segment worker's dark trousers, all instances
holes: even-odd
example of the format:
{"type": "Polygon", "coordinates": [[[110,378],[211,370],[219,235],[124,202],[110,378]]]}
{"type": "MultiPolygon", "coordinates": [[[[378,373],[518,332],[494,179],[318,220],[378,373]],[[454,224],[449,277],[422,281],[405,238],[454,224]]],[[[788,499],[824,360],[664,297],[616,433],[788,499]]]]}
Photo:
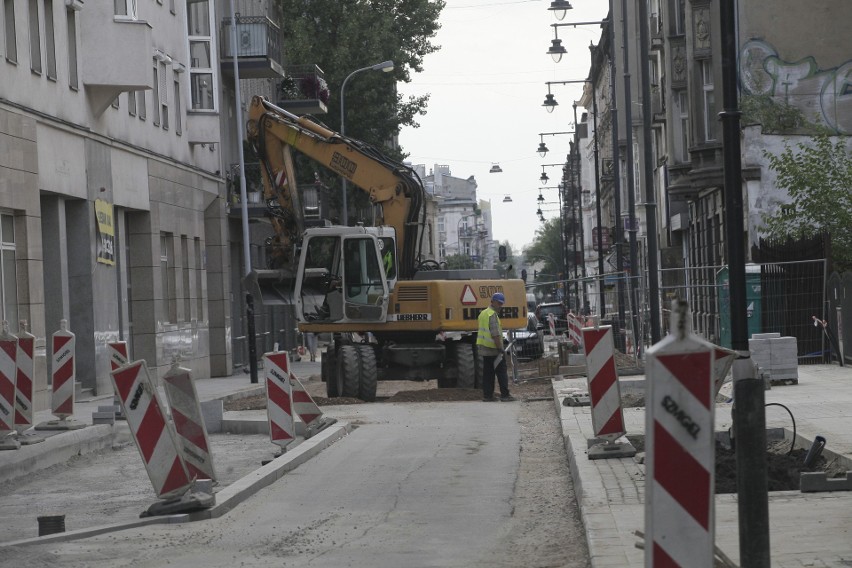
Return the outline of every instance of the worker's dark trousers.
{"type": "Polygon", "coordinates": [[[500,389],[501,397],[504,398],[509,396],[507,367],[505,359],[501,356],[501,361],[495,370],[494,365],[497,356],[483,356],[483,367],[482,378],[483,398],[488,399],[493,398],[495,383],[494,385],[495,373],[496,374],[500,389]]]}

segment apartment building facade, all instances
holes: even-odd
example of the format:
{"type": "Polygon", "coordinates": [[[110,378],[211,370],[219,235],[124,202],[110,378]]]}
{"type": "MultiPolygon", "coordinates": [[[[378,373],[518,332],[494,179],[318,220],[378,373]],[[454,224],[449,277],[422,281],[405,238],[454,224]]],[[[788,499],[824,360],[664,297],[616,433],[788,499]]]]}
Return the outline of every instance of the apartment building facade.
{"type": "Polygon", "coordinates": [[[213,2],[172,0],[96,2],[43,0],[3,0],[0,12],[0,220],[2,239],[2,316],[13,333],[23,330],[22,320],[37,337],[36,408],[49,407],[49,339],[64,319],[76,338],[77,381],[96,394],[112,393],[107,346],[108,341],[127,341],[131,359],[145,359],[156,380],[177,360],[199,377],[230,375],[229,260],[220,131],[221,89],[213,2]]]}

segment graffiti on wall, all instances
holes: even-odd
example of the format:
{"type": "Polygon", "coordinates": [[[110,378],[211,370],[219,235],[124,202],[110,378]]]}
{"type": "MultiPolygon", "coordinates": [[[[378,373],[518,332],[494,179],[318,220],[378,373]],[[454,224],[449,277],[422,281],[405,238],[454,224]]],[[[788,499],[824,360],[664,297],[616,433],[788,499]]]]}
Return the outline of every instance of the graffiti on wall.
{"type": "Polygon", "coordinates": [[[743,46],[740,56],[740,82],[746,94],[767,96],[799,110],[807,121],[830,128],[834,133],[848,135],[852,134],[852,59],[835,68],[820,69],[814,56],[791,62],[783,60],[773,46],[761,40],[751,40],[743,46]]]}

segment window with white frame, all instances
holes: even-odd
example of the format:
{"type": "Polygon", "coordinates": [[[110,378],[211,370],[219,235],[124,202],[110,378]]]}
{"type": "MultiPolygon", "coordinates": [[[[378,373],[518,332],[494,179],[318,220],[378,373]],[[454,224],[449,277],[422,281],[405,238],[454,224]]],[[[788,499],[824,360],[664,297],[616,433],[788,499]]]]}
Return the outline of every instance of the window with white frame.
{"type": "Polygon", "coordinates": [[[711,60],[707,59],[700,62],[701,73],[702,77],[703,99],[704,113],[705,141],[712,141],[716,139],[716,132],[717,114],[715,108],[715,100],[713,74],[713,70],[711,60]]]}
{"type": "Polygon", "coordinates": [[[74,90],[78,90],[78,73],[77,50],[77,24],[76,11],[68,6],[66,10],[67,50],[69,70],[69,87],[74,90]]]}
{"type": "Polygon", "coordinates": [[[137,0],[114,0],[114,13],[116,18],[136,20],[138,18],[137,5],[137,0]]]}
{"type": "Polygon", "coordinates": [[[169,115],[169,99],[168,95],[166,66],[165,62],[159,62],[159,85],[155,83],[159,92],[159,99],[161,107],[161,125],[164,130],[168,130],[170,126],[169,115]]]}
{"type": "Polygon", "coordinates": [[[4,20],[5,42],[5,56],[8,61],[13,62],[17,62],[16,26],[15,25],[15,0],[4,0],[4,20]]]}
{"type": "Polygon", "coordinates": [[[182,111],[181,96],[180,75],[175,73],[174,78],[174,112],[175,132],[178,136],[182,135],[182,111]]]}
{"type": "Polygon", "coordinates": [[[442,259],[446,258],[446,246],[445,242],[441,241],[438,246],[439,250],[439,258],[442,259]]]}
{"type": "Polygon", "coordinates": [[[152,118],[152,123],[156,126],[160,126],[160,111],[159,88],[159,63],[155,58],[153,61],[153,83],[152,96],[153,100],[152,111],[153,111],[152,118]]]}
{"type": "Polygon", "coordinates": [[[18,317],[16,258],[16,247],[14,215],[4,211],[0,216],[0,307],[2,307],[2,319],[9,322],[13,330],[17,327],[18,317]]]}
{"type": "Polygon", "coordinates": [[[445,232],[445,218],[443,217],[439,217],[438,220],[438,232],[441,233],[445,232]]]}
{"type": "Polygon", "coordinates": [[[29,11],[28,15],[29,19],[30,48],[31,62],[31,70],[36,73],[42,73],[42,67],[41,41],[39,19],[39,0],[29,0],[28,5],[29,11]]]}
{"type": "Polygon", "coordinates": [[[54,7],[53,0],[44,0],[45,39],[46,63],[47,68],[46,73],[48,78],[55,81],[57,77],[56,55],[55,42],[54,7]]]}
{"type": "Polygon", "coordinates": [[[212,31],[212,7],[209,0],[190,0],[187,5],[187,18],[190,64],[190,83],[192,110],[216,110],[216,89],[213,62],[215,58],[212,31]]]}

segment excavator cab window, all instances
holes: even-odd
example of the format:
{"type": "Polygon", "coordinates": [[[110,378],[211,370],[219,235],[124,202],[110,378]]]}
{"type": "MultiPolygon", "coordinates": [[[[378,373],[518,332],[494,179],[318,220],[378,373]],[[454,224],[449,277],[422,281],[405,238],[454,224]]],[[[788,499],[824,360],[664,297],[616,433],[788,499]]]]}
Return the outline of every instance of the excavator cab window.
{"type": "Polygon", "coordinates": [[[336,321],[343,317],[343,303],[341,287],[340,264],[340,238],[335,235],[330,236],[316,236],[306,240],[305,249],[303,277],[300,288],[300,296],[305,318],[336,321]]]}
{"type": "Polygon", "coordinates": [[[387,287],[382,260],[377,252],[377,240],[370,237],[350,237],[343,240],[343,273],[344,311],[347,319],[365,321],[383,321],[386,313],[387,287]]]}
{"type": "Polygon", "coordinates": [[[389,237],[379,237],[379,245],[381,250],[383,265],[386,277],[388,281],[394,281],[397,277],[396,256],[394,239],[389,237]]]}

